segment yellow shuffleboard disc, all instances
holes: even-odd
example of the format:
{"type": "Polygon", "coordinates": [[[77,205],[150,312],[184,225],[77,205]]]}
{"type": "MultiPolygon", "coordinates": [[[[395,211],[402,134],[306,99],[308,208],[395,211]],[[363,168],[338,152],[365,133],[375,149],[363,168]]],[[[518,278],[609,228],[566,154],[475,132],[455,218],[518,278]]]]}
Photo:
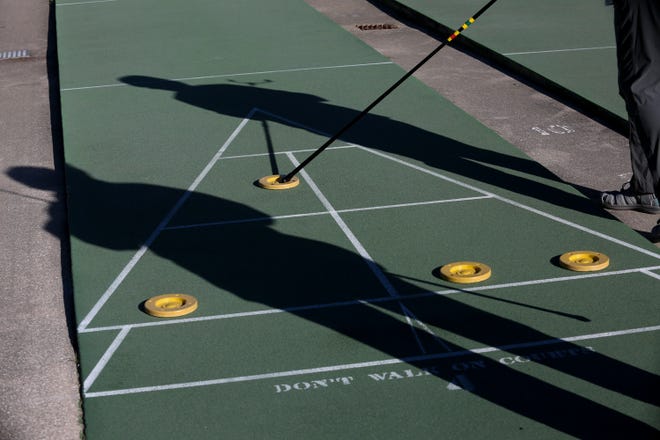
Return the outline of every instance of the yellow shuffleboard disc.
{"type": "Polygon", "coordinates": [[[458,283],[474,283],[483,281],[491,277],[491,268],[487,265],[479,262],[463,261],[448,264],[441,267],[440,270],[440,274],[442,278],[448,281],[458,283]]]}
{"type": "Polygon", "coordinates": [[[174,293],[172,294],[167,294],[151,297],[145,302],[144,307],[147,313],[156,317],[176,317],[186,315],[195,311],[198,307],[198,302],[196,298],[190,295],[184,294],[174,293]]]}
{"type": "Polygon", "coordinates": [[[590,251],[571,251],[573,252],[568,252],[561,255],[559,261],[561,266],[567,269],[575,271],[596,271],[604,269],[609,266],[609,257],[606,255],[601,253],[590,251]]]}
{"type": "Polygon", "coordinates": [[[280,175],[270,175],[261,178],[258,180],[258,184],[261,188],[273,190],[280,190],[293,188],[299,185],[299,179],[294,176],[289,181],[285,182],[279,182],[280,175]]]}

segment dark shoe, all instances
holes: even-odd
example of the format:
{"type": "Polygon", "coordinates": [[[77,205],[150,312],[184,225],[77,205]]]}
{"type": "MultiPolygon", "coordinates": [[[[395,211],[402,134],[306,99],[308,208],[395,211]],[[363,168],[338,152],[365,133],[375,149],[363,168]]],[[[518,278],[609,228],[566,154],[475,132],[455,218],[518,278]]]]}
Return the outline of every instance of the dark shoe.
{"type": "Polygon", "coordinates": [[[622,186],[621,191],[603,192],[601,195],[601,205],[607,209],[618,210],[635,210],[653,214],[660,214],[660,203],[654,193],[648,194],[636,194],[631,188],[630,181],[622,186]]]}
{"type": "Polygon", "coordinates": [[[651,230],[650,235],[651,239],[656,242],[660,241],[660,220],[659,220],[656,226],[651,230]]]}

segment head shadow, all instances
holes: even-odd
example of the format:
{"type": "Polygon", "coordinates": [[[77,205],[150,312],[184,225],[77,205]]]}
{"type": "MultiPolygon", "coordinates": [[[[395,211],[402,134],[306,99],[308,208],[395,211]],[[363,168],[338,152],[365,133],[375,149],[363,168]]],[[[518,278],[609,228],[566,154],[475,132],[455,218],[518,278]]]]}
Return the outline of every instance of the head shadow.
{"type": "MultiPolygon", "coordinates": [[[[341,136],[338,140],[421,161],[432,168],[461,176],[491,186],[591,215],[610,218],[608,214],[593,203],[574,192],[562,189],[558,178],[536,162],[519,154],[512,154],[465,143],[444,135],[378,114],[374,111],[367,114],[341,136]]],[[[288,124],[295,128],[312,127],[320,133],[336,134],[347,124],[359,115],[361,111],[336,105],[322,97],[308,93],[281,90],[252,83],[245,85],[236,82],[219,84],[189,85],[181,81],[146,76],[132,75],[120,78],[121,82],[135,87],[173,92],[174,99],[189,105],[236,118],[243,118],[255,108],[263,110],[253,113],[252,120],[288,124]]],[[[321,156],[314,160],[322,162],[321,156]]]]}

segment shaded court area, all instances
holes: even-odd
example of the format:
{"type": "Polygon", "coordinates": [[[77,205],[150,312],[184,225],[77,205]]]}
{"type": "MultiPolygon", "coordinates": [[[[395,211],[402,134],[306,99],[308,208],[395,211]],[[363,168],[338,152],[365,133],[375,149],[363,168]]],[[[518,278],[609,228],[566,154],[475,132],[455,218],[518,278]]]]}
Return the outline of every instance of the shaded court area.
{"type": "MultiPolygon", "coordinates": [[[[200,0],[187,3],[118,1],[57,3],[61,93],[74,290],[87,438],[394,438],[439,435],[476,437],[514,435],[544,438],[622,434],[648,439],[658,435],[658,287],[660,267],[658,250],[429,88],[412,78],[300,173],[301,185],[287,191],[267,191],[253,184],[260,176],[289,172],[404,72],[301,1],[222,3],[200,0]],[[194,295],[200,303],[195,313],[175,318],[155,318],[144,312],[144,301],[155,295],[174,292],[194,295]],[[449,282],[437,275],[441,265],[464,260],[482,261],[492,268],[491,278],[468,286],[449,282]],[[558,255],[577,249],[594,249],[611,257],[608,269],[580,274],[558,266],[558,255]]],[[[48,171],[16,167],[9,175],[27,184],[25,176],[48,171]]]]}

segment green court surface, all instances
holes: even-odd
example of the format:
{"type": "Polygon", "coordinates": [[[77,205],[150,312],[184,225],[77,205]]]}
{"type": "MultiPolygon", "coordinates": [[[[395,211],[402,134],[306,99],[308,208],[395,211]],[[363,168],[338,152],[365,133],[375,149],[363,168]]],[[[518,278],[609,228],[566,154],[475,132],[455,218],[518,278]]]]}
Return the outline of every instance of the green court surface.
{"type": "Polygon", "coordinates": [[[289,172],[405,72],[299,0],[220,2],[210,0],[86,1],[57,4],[57,27],[73,276],[86,433],[88,439],[469,438],[655,437],[659,433],[660,254],[658,250],[458,108],[412,78],[300,173],[298,188],[272,192],[254,185],[262,176],[289,172]],[[196,296],[200,307],[191,314],[173,318],[154,318],[143,311],[146,299],[171,292],[196,296]],[[437,275],[441,266],[466,259],[490,265],[493,276],[476,284],[449,283],[437,275]],[[596,272],[574,272],[558,266],[559,255],[573,250],[592,250],[609,255],[611,266],[596,272]]]}
{"type": "MultiPolygon", "coordinates": [[[[541,0],[502,0],[495,4],[465,33],[466,37],[506,57],[511,61],[530,70],[623,118],[627,118],[624,104],[618,93],[615,37],[613,23],[613,7],[604,0],[582,1],[562,0],[549,1],[541,0]]],[[[434,21],[455,30],[484,5],[484,0],[376,0],[377,2],[395,6],[402,5],[434,21]]]]}

